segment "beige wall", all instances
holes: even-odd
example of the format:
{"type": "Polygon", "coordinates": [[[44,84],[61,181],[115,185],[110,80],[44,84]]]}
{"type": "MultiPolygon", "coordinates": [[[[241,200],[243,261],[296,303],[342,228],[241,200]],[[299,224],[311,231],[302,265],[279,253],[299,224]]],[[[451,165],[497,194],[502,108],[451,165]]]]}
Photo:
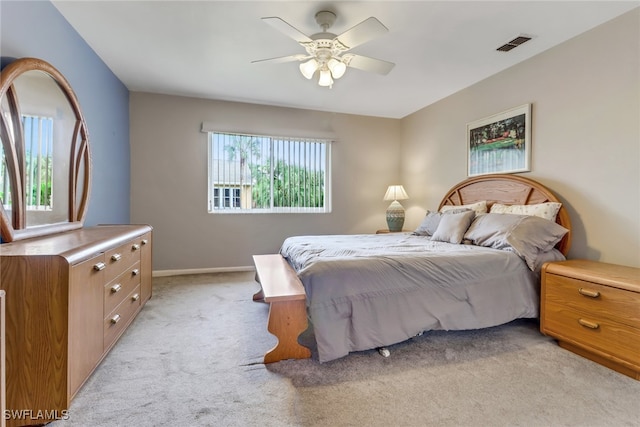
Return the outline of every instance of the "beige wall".
{"type": "Polygon", "coordinates": [[[407,117],[402,122],[402,180],[412,198],[407,203],[408,226],[417,226],[426,209],[435,209],[444,193],[452,186],[466,177],[466,123],[527,103],[532,103],[532,171],[523,175],[539,181],[556,192],[569,209],[574,232],[570,258],[585,258],[640,267],[640,8],[635,10],[466,89],[407,117]]]}
{"type": "Polygon", "coordinates": [[[526,103],[532,103],[532,169],[523,175],[534,178],[555,191],[568,208],[573,222],[573,246],[568,256],[640,266],[640,9],[635,10],[400,120],[374,118],[142,93],[131,93],[131,223],[150,223],[154,228],[154,270],[178,270],[243,267],[252,265],[251,255],[277,251],[284,237],[302,234],[368,233],[385,227],[384,212],[388,203],[381,200],[387,184],[403,183],[408,192],[406,228],[417,227],[426,209],[435,209],[445,191],[466,177],[466,123],[526,103]],[[207,136],[200,131],[203,121],[233,127],[246,125],[275,134],[287,127],[311,133],[331,129],[339,138],[333,149],[333,212],[329,214],[308,214],[216,215],[207,213],[207,136]]]}
{"type": "Polygon", "coordinates": [[[399,146],[400,120],[386,119],[162,95],[132,92],[130,98],[131,148],[131,223],[150,223],[154,228],[154,270],[178,270],[228,268],[252,266],[251,255],[277,252],[283,240],[290,235],[309,234],[371,233],[386,226],[384,215],[388,203],[382,200],[388,185],[396,182],[399,176],[400,154],[399,146]],[[246,125],[247,130],[277,135],[300,131],[304,137],[332,130],[338,139],[332,146],[333,175],[332,213],[326,214],[208,214],[207,209],[207,134],[201,132],[202,122],[228,130],[246,125]]]}

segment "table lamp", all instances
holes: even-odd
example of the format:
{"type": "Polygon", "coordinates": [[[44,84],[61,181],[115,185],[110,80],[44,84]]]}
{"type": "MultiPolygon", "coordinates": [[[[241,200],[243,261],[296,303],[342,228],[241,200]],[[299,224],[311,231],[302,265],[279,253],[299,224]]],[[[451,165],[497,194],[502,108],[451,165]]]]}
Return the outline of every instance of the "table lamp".
{"type": "Polygon", "coordinates": [[[394,232],[401,231],[405,220],[405,212],[403,207],[397,200],[404,200],[409,198],[402,185],[390,185],[387,190],[383,200],[387,201],[392,199],[392,202],[386,211],[386,218],[389,231],[394,232]]]}

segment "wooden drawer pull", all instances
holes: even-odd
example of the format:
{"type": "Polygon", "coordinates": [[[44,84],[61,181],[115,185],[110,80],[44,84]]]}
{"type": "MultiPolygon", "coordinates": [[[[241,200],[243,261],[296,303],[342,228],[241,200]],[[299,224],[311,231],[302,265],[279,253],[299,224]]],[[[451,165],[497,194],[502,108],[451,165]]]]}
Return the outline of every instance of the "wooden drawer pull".
{"type": "Polygon", "coordinates": [[[137,276],[139,273],[139,269],[136,269],[132,270],[131,274],[133,275],[131,276],[137,276]]]}
{"type": "Polygon", "coordinates": [[[120,321],[121,317],[119,314],[115,314],[110,320],[110,321],[112,324],[116,324],[120,321]]]}
{"type": "Polygon", "coordinates": [[[136,244],[133,244],[132,246],[132,250],[135,251],[139,250],[140,249],[140,245],[136,244]]]}
{"type": "Polygon", "coordinates": [[[93,266],[94,270],[99,271],[104,270],[106,268],[106,264],[102,262],[98,262],[93,266]]]}
{"type": "Polygon", "coordinates": [[[139,300],[140,297],[139,294],[137,294],[137,293],[133,295],[131,299],[133,300],[131,301],[135,301],[134,302],[139,300]]]}
{"type": "Polygon", "coordinates": [[[111,260],[114,261],[119,261],[121,258],[121,254],[117,253],[111,256],[111,260]]]}
{"type": "Polygon", "coordinates": [[[122,288],[121,284],[116,284],[111,287],[111,291],[112,293],[116,293],[120,291],[122,288]]]}
{"type": "Polygon", "coordinates": [[[594,330],[599,328],[599,324],[594,322],[589,321],[582,319],[578,319],[578,323],[583,326],[594,330]]]}
{"type": "Polygon", "coordinates": [[[583,288],[579,288],[578,292],[582,295],[585,296],[592,298],[597,298],[600,296],[600,292],[587,289],[583,288]]]}

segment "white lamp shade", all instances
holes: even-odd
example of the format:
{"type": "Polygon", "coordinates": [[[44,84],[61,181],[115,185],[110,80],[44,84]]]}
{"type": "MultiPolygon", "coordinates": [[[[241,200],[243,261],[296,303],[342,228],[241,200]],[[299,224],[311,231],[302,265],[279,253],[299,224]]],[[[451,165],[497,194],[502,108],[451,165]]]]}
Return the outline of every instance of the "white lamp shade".
{"type": "Polygon", "coordinates": [[[392,200],[405,200],[409,198],[407,194],[402,185],[390,185],[387,190],[383,200],[387,201],[392,200]]]}
{"type": "Polygon", "coordinates": [[[346,70],[346,66],[343,62],[339,61],[334,58],[332,58],[328,61],[327,65],[330,70],[333,77],[333,78],[338,79],[343,76],[346,70]]]}
{"type": "Polygon", "coordinates": [[[318,83],[321,86],[330,86],[333,84],[333,80],[331,76],[331,72],[327,69],[323,70],[320,70],[320,75],[318,83]]]}
{"type": "Polygon", "coordinates": [[[313,76],[318,67],[318,62],[313,58],[308,61],[300,64],[299,68],[303,76],[308,79],[311,79],[313,76]]]}

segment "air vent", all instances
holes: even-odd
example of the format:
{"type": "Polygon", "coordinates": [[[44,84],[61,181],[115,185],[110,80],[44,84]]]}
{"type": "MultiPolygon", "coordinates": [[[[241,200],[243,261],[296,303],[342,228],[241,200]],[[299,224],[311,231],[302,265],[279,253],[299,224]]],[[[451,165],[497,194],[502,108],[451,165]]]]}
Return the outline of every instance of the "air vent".
{"type": "Polygon", "coordinates": [[[507,52],[524,43],[532,39],[532,37],[521,35],[512,40],[496,49],[497,51],[506,52],[507,52]]]}

